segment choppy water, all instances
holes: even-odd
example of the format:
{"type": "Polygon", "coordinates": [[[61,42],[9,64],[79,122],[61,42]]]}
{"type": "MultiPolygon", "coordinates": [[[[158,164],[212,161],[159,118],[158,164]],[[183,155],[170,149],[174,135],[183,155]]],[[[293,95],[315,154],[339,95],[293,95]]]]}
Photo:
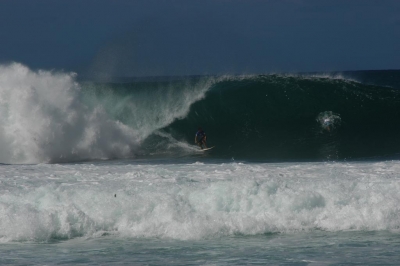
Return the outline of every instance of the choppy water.
{"type": "Polygon", "coordinates": [[[66,263],[177,264],[244,264],[248,263],[302,265],[346,264],[396,264],[400,244],[400,182],[399,165],[397,161],[353,163],[226,163],[207,161],[203,163],[194,161],[181,164],[172,161],[159,164],[146,160],[141,162],[117,161],[53,165],[3,165],[1,176],[0,211],[1,253],[2,263],[21,264],[27,263],[46,264],[66,263]]]}

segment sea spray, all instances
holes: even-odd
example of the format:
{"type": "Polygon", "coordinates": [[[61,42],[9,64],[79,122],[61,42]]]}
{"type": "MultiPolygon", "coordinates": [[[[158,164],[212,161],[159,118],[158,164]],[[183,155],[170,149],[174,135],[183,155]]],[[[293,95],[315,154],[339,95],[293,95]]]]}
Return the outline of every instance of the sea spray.
{"type": "Polygon", "coordinates": [[[138,150],[141,142],[150,134],[157,130],[186,115],[192,103],[202,98],[209,87],[209,83],[202,83],[200,87],[195,85],[185,90],[176,90],[171,85],[167,88],[158,88],[157,92],[142,90],[133,96],[121,97],[118,92],[108,91],[105,96],[105,85],[101,85],[93,91],[89,85],[86,89],[76,82],[75,74],[49,71],[33,71],[21,64],[0,65],[0,163],[9,163],[67,162],[91,159],[104,159],[133,157],[138,150]],[[118,117],[118,113],[122,108],[125,112],[123,117],[118,117]],[[100,99],[98,91],[102,92],[104,97],[100,99]]]}
{"type": "Polygon", "coordinates": [[[81,91],[82,101],[88,106],[102,106],[111,118],[121,121],[125,124],[137,130],[143,140],[156,131],[170,124],[175,120],[185,118],[189,111],[192,104],[204,98],[206,93],[218,80],[217,78],[207,77],[200,77],[198,78],[183,78],[172,81],[154,81],[150,79],[146,82],[118,83],[105,83],[83,82],[81,91]]]}
{"type": "Polygon", "coordinates": [[[30,163],[60,161],[70,161],[90,158],[129,157],[137,143],[138,136],[134,130],[117,121],[110,120],[100,106],[90,111],[78,99],[80,87],[75,81],[75,74],[57,73],[49,71],[32,71],[23,65],[15,63],[10,65],[0,67],[0,101],[1,105],[0,126],[1,147],[0,158],[1,163],[30,163]]]}

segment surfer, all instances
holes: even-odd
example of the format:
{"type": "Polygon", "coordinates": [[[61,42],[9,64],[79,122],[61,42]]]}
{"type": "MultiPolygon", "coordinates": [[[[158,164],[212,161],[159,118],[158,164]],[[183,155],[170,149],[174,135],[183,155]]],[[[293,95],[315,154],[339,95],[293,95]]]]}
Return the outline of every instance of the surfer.
{"type": "Polygon", "coordinates": [[[206,148],[207,148],[206,142],[207,138],[205,132],[201,129],[203,128],[199,127],[198,130],[195,135],[195,142],[201,149],[206,148]]]}

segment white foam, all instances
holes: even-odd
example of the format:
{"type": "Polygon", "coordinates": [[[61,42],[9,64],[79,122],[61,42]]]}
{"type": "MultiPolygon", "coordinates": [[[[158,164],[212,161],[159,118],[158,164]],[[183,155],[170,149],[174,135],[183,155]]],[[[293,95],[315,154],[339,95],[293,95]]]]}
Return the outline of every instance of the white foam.
{"type": "Polygon", "coordinates": [[[252,235],[273,232],[289,232],[313,230],[341,231],[346,230],[398,230],[400,226],[400,183],[399,166],[397,162],[353,163],[251,164],[225,164],[151,165],[91,164],[67,165],[3,166],[0,178],[0,229],[2,241],[47,241],[54,238],[97,237],[105,233],[113,234],[117,237],[155,237],[181,239],[211,238],[236,234],[252,235]]]}
{"type": "MultiPolygon", "coordinates": [[[[159,88],[165,93],[154,95],[148,94],[131,98],[125,107],[130,109],[131,122],[128,126],[110,116],[100,102],[89,108],[82,103],[80,91],[81,87],[75,80],[75,73],[61,73],[50,71],[33,71],[17,62],[6,66],[0,66],[0,163],[32,163],[66,161],[75,161],[85,159],[123,158],[132,157],[139,144],[153,132],[186,115],[192,103],[202,98],[210,85],[207,81],[195,88],[190,88],[178,92],[171,88],[159,88]]],[[[114,99],[113,104],[118,104],[119,99],[114,99]]]]}

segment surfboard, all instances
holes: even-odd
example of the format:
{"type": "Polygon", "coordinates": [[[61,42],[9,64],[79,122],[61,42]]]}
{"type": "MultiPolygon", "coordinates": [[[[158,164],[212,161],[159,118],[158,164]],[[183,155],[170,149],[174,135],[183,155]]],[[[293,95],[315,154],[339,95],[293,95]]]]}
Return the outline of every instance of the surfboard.
{"type": "Polygon", "coordinates": [[[207,151],[213,149],[215,146],[212,147],[203,149],[200,151],[207,151]]]}

